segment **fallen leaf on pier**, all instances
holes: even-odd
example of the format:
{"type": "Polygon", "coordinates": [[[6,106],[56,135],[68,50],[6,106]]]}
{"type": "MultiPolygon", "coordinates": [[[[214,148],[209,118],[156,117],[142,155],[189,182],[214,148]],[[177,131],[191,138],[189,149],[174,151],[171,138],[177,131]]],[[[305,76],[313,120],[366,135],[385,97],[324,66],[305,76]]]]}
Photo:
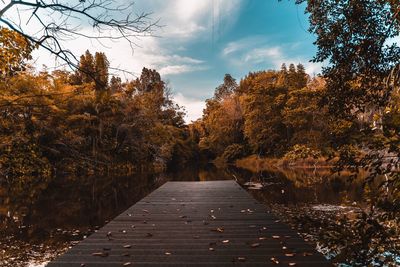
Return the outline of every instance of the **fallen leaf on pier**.
{"type": "Polygon", "coordinates": [[[291,262],[287,265],[292,266],[298,265],[296,264],[297,263],[291,262]]]}
{"type": "Polygon", "coordinates": [[[250,247],[255,248],[260,246],[260,243],[254,243],[250,245],[252,246],[250,247]]]}
{"type": "Polygon", "coordinates": [[[285,256],[289,257],[293,257],[296,255],[293,253],[286,253],[285,256]]]}
{"type": "Polygon", "coordinates": [[[171,255],[171,253],[169,252],[165,252],[165,255],[171,255]]]}
{"type": "Polygon", "coordinates": [[[129,245],[125,245],[122,247],[127,248],[131,248],[133,246],[129,245]]]}
{"type": "Polygon", "coordinates": [[[122,265],[125,266],[129,266],[133,264],[130,262],[126,262],[122,265]]]}
{"type": "Polygon", "coordinates": [[[311,256],[314,254],[310,252],[305,252],[304,251],[303,256],[311,256]]]}
{"type": "Polygon", "coordinates": [[[276,258],[272,257],[271,259],[270,257],[271,262],[276,263],[274,264],[279,264],[279,262],[276,258]]]}
{"type": "Polygon", "coordinates": [[[279,235],[275,235],[271,237],[274,239],[279,239],[281,237],[279,235]]]}
{"type": "Polygon", "coordinates": [[[245,262],[247,260],[246,257],[242,257],[241,256],[237,257],[237,260],[240,262],[245,262]]]}
{"type": "Polygon", "coordinates": [[[225,231],[224,230],[223,228],[218,228],[210,230],[216,232],[217,232],[221,233],[225,231]]]}
{"type": "Polygon", "coordinates": [[[96,253],[92,253],[92,256],[106,257],[109,256],[109,253],[105,252],[94,252],[96,253]]]}
{"type": "Polygon", "coordinates": [[[222,243],[227,244],[225,243],[229,243],[229,240],[223,240],[222,243]]]}
{"type": "Polygon", "coordinates": [[[257,239],[262,240],[266,240],[268,238],[266,237],[260,237],[257,239]]]}
{"type": "Polygon", "coordinates": [[[149,213],[149,211],[145,209],[142,209],[143,212],[148,213],[149,213]]]}
{"type": "Polygon", "coordinates": [[[210,247],[209,250],[210,251],[214,251],[214,248],[210,247]]]}

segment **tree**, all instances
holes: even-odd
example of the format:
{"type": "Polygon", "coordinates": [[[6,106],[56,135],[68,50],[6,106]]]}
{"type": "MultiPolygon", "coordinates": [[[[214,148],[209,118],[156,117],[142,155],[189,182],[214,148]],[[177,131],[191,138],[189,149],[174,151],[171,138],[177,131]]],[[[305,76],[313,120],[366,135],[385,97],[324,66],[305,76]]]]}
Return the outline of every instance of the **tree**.
{"type": "Polygon", "coordinates": [[[241,98],[244,114],[244,135],[252,149],[254,153],[261,155],[273,155],[277,156],[283,153],[286,147],[288,138],[288,133],[282,117],[283,109],[287,100],[287,95],[288,89],[285,84],[281,84],[280,76],[282,72],[272,71],[264,71],[250,74],[241,81],[239,91],[245,92],[241,98]]]}
{"type": "Polygon", "coordinates": [[[94,79],[96,86],[96,90],[104,90],[106,89],[108,85],[109,73],[109,62],[107,59],[106,55],[102,52],[97,52],[95,53],[94,62],[94,79]]]}
{"type": "Polygon", "coordinates": [[[204,128],[204,132],[200,139],[199,146],[203,152],[209,152],[211,157],[214,157],[222,155],[227,147],[235,143],[239,143],[243,142],[243,119],[242,108],[240,104],[239,97],[236,93],[238,86],[234,78],[230,74],[226,74],[224,77],[223,83],[216,88],[215,89],[214,97],[206,100],[206,107],[203,112],[202,124],[204,128]]]}
{"type": "Polygon", "coordinates": [[[120,1],[108,0],[89,0],[75,1],[71,2],[58,0],[11,0],[2,2],[0,9],[0,26],[6,27],[18,33],[34,45],[38,46],[50,52],[73,68],[78,68],[78,60],[75,56],[68,48],[66,43],[69,39],[81,37],[100,42],[105,39],[118,40],[126,40],[133,48],[135,38],[151,34],[157,25],[157,22],[152,21],[149,13],[136,13],[132,11],[134,4],[133,2],[121,5],[120,1]],[[89,23],[92,27],[93,31],[89,33],[81,30],[81,23],[89,23]],[[20,16],[14,16],[11,14],[20,14],[20,16]]]}
{"type": "Polygon", "coordinates": [[[229,74],[225,74],[224,80],[223,84],[222,84],[215,89],[214,98],[215,100],[220,101],[229,96],[237,90],[238,86],[235,79],[229,74]]]}
{"type": "Polygon", "coordinates": [[[18,71],[24,70],[26,65],[25,66],[25,61],[31,59],[31,53],[34,47],[32,45],[24,36],[16,32],[0,26],[0,76],[4,78],[14,74],[18,71]]]}
{"type": "MultiPolygon", "coordinates": [[[[378,191],[375,195],[366,194],[371,204],[368,210],[363,210],[354,225],[357,229],[351,232],[358,232],[364,235],[359,237],[357,246],[363,249],[354,249],[354,244],[349,248],[344,247],[344,251],[353,251],[348,255],[343,255],[350,264],[367,265],[383,263],[381,257],[386,257],[389,261],[392,256],[390,251],[398,251],[400,244],[386,241],[400,235],[398,225],[400,225],[400,142],[399,133],[396,128],[396,105],[393,101],[399,88],[399,75],[400,46],[391,39],[400,34],[400,1],[390,0],[298,0],[297,3],[307,2],[306,10],[309,14],[310,31],[317,36],[316,44],[318,49],[313,62],[325,62],[329,65],[323,69],[327,90],[325,101],[330,111],[340,123],[338,127],[340,134],[335,136],[335,142],[340,152],[340,159],[336,169],[340,171],[345,168],[357,173],[360,167],[367,169],[369,174],[364,183],[366,192],[379,181],[378,191]],[[362,127],[351,127],[353,123],[366,114],[371,114],[362,127]],[[343,126],[348,129],[354,128],[345,135],[341,135],[343,126]],[[382,248],[381,244],[384,244],[385,255],[379,252],[382,248]]],[[[396,260],[391,259],[395,266],[396,260]]]]}

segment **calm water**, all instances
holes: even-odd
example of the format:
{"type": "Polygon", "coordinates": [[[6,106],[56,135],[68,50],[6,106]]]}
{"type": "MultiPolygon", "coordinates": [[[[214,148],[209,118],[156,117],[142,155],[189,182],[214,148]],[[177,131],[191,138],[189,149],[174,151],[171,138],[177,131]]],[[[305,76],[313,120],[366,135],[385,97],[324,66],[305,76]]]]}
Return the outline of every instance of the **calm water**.
{"type": "Polygon", "coordinates": [[[339,205],[361,201],[362,197],[361,186],[356,183],[349,183],[345,178],[329,176],[328,172],[296,171],[251,172],[246,170],[233,167],[222,169],[210,165],[202,168],[191,167],[177,173],[163,174],[151,174],[128,177],[112,177],[77,179],[59,179],[51,182],[39,181],[29,185],[30,191],[27,185],[13,185],[12,190],[3,184],[0,190],[0,265],[12,266],[21,265],[33,259],[43,259],[46,253],[54,254],[67,247],[71,242],[80,240],[105,223],[132,205],[168,180],[183,181],[207,181],[227,179],[234,179],[247,188],[259,199],[270,203],[309,205],[324,204],[339,205]]]}

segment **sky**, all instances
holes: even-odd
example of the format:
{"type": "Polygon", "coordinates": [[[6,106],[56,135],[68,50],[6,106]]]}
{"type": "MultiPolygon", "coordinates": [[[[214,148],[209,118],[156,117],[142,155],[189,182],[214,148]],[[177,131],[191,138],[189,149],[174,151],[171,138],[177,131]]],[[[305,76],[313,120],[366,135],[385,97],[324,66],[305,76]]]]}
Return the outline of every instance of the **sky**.
{"type": "MultiPolygon", "coordinates": [[[[152,18],[159,21],[160,27],[153,36],[145,37],[135,40],[137,46],[132,50],[127,42],[121,41],[100,44],[89,40],[81,39],[68,41],[68,47],[77,55],[83,54],[86,49],[105,52],[112,66],[129,70],[139,76],[143,67],[157,69],[172,90],[176,102],[186,108],[187,113],[186,122],[200,118],[207,98],[212,97],[215,88],[222,83],[225,74],[229,73],[239,82],[248,72],[269,69],[279,69],[282,63],[302,63],[310,75],[318,74],[322,65],[309,62],[317,50],[313,44],[315,37],[308,32],[308,19],[304,12],[304,6],[295,5],[293,0],[151,0],[136,0],[133,8],[133,12],[152,12],[152,18]]],[[[52,66],[58,62],[41,49],[34,53],[35,63],[39,66],[45,65],[52,66]]]]}

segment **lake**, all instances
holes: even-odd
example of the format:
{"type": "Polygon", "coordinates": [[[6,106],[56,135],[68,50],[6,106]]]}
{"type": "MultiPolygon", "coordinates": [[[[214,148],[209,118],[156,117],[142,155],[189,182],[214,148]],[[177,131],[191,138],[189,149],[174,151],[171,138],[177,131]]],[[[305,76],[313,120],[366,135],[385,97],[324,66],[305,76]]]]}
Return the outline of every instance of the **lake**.
{"type": "Polygon", "coordinates": [[[192,167],[183,169],[177,173],[143,174],[126,177],[92,177],[79,179],[66,177],[56,179],[52,181],[37,181],[27,184],[14,184],[9,188],[3,184],[0,195],[0,266],[39,266],[78,241],[84,238],[123,211],[167,181],[204,181],[232,179],[237,181],[259,200],[265,203],[278,213],[285,212],[284,208],[294,206],[306,207],[322,212],[342,211],[362,202],[362,188],[361,183],[347,181],[344,176],[331,176],[327,170],[313,170],[309,169],[295,170],[290,169],[253,172],[232,166],[223,168],[217,168],[212,164],[201,167],[192,167]]]}

